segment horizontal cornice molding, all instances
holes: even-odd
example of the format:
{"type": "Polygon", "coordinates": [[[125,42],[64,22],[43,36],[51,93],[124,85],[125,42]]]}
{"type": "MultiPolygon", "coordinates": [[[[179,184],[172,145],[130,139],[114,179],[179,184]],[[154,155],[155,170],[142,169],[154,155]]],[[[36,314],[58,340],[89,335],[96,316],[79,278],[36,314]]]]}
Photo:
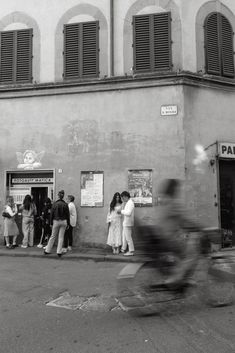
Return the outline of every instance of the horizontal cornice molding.
{"type": "Polygon", "coordinates": [[[122,90],[148,88],[155,87],[180,85],[191,86],[201,88],[206,88],[230,91],[235,91],[235,80],[216,76],[194,73],[186,71],[181,71],[177,72],[158,73],[150,74],[141,74],[130,76],[122,76],[76,81],[34,84],[25,85],[0,85],[0,99],[12,98],[33,97],[86,93],[122,90]]]}

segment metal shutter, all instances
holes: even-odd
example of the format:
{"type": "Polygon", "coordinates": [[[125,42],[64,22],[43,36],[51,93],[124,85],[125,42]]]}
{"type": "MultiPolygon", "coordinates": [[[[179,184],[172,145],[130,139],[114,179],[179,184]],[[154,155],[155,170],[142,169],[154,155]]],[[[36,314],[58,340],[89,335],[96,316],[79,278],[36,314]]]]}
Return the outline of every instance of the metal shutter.
{"type": "Polygon", "coordinates": [[[16,37],[16,75],[15,79],[17,83],[24,82],[31,82],[32,80],[32,31],[31,29],[29,30],[22,30],[18,31],[15,33],[16,37]]]}
{"type": "Polygon", "coordinates": [[[26,29],[28,30],[11,31],[1,32],[1,43],[0,66],[0,83],[21,83],[32,82],[32,29],[26,29]]]}
{"type": "Polygon", "coordinates": [[[206,72],[209,74],[219,75],[227,77],[234,77],[233,37],[233,33],[232,28],[228,20],[224,16],[219,13],[213,13],[206,18],[205,25],[205,48],[206,68],[206,72]]]}
{"type": "Polygon", "coordinates": [[[229,77],[234,77],[234,64],[233,43],[233,31],[231,26],[228,20],[222,15],[221,16],[221,24],[222,44],[222,71],[224,76],[229,77]]]}
{"type": "Polygon", "coordinates": [[[166,70],[170,70],[172,66],[171,45],[171,13],[161,13],[159,14],[154,14],[146,15],[134,16],[133,22],[134,28],[134,68],[135,72],[161,71],[166,70]]]}
{"type": "Polygon", "coordinates": [[[99,25],[97,21],[82,23],[64,25],[64,77],[66,79],[80,78],[87,77],[95,77],[99,75],[99,50],[98,33],[99,25]]]}

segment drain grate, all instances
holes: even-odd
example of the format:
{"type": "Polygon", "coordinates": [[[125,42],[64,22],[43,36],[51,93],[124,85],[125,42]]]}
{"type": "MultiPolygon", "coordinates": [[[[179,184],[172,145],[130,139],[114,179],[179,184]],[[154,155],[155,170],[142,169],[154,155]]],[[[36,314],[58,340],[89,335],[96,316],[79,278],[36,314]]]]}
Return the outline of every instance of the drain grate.
{"type": "Polygon", "coordinates": [[[47,306],[63,308],[71,310],[94,311],[111,311],[120,309],[119,305],[118,304],[115,300],[115,298],[110,297],[106,297],[99,295],[94,295],[89,297],[77,296],[71,296],[69,292],[64,292],[57,298],[50,301],[46,303],[47,306]]]}

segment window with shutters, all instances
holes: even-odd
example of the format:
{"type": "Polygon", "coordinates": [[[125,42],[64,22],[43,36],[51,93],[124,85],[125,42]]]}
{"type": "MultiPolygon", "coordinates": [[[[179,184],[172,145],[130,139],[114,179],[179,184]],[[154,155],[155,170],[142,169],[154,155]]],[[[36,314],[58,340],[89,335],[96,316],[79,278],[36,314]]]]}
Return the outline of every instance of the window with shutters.
{"type": "Polygon", "coordinates": [[[23,30],[18,30],[1,32],[0,35],[0,83],[32,83],[32,36],[33,34],[32,29],[25,29],[23,30]]]}
{"type": "Polygon", "coordinates": [[[133,20],[134,38],[134,70],[136,73],[141,72],[162,71],[171,70],[172,66],[171,41],[171,15],[168,11],[164,13],[134,16],[133,20]]]}
{"type": "Polygon", "coordinates": [[[88,22],[72,24],[68,24],[64,25],[64,79],[70,79],[96,77],[99,75],[99,46],[98,35],[99,25],[98,21],[91,21],[93,22],[88,22]]]}
{"type": "Polygon", "coordinates": [[[234,78],[234,64],[233,41],[233,31],[232,27],[230,23],[225,16],[220,13],[215,12],[211,14],[206,18],[205,25],[205,48],[206,70],[208,74],[216,75],[234,78]]]}

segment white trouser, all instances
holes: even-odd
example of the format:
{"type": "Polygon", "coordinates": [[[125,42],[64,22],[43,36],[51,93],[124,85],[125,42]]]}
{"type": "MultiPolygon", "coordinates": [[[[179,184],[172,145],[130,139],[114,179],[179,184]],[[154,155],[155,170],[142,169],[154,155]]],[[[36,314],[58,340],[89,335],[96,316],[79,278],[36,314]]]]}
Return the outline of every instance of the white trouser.
{"type": "Polygon", "coordinates": [[[131,226],[123,226],[122,239],[122,250],[126,250],[128,244],[128,247],[130,252],[134,252],[134,246],[132,238],[132,231],[133,227],[131,226]]]}
{"type": "Polygon", "coordinates": [[[67,225],[67,221],[65,220],[53,220],[53,222],[52,233],[48,243],[45,250],[46,252],[50,253],[54,244],[56,238],[58,237],[57,249],[57,253],[60,254],[62,253],[62,249],[64,240],[64,235],[67,225]]]}

